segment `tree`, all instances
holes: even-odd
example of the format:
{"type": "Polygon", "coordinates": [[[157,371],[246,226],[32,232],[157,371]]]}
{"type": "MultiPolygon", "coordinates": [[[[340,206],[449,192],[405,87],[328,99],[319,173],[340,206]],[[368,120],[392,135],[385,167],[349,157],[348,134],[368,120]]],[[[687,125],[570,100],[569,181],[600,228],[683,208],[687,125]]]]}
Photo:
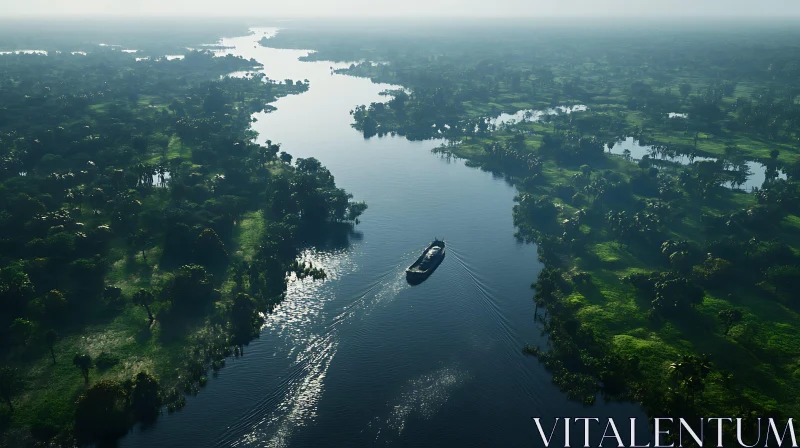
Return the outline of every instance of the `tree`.
{"type": "Polygon", "coordinates": [[[35,331],[35,324],[29,320],[22,318],[15,318],[9,328],[9,330],[16,342],[20,345],[27,345],[28,341],[35,331]]]}
{"type": "Polygon", "coordinates": [[[730,144],[725,146],[723,153],[723,159],[727,164],[732,166],[737,159],[741,150],[735,145],[730,144]]]}
{"type": "Polygon", "coordinates": [[[58,335],[56,331],[52,329],[48,329],[44,336],[45,340],[47,344],[51,353],[52,358],[54,366],[56,364],[56,360],[54,352],[54,345],[58,339],[58,335]]]}
{"type": "Polygon", "coordinates": [[[673,269],[674,269],[678,272],[685,273],[692,269],[692,262],[690,254],[688,251],[682,251],[673,252],[669,257],[669,262],[673,269]]]}
{"type": "Polygon", "coordinates": [[[197,265],[185,265],[178,269],[178,271],[169,279],[161,290],[162,297],[171,302],[175,309],[190,310],[195,310],[200,309],[205,305],[217,299],[220,293],[214,289],[211,276],[204,267],[197,265]]]}
{"type": "Polygon", "coordinates": [[[800,267],[787,265],[774,265],[766,269],[765,276],[765,281],[773,286],[773,290],[776,294],[781,293],[789,295],[797,291],[800,286],[800,267]]]}
{"type": "Polygon", "coordinates": [[[231,323],[233,327],[234,339],[235,344],[240,345],[250,340],[257,332],[262,319],[257,311],[257,304],[248,294],[240,293],[234,297],[231,312],[231,323]]]}
{"type": "Polygon", "coordinates": [[[125,434],[128,429],[127,396],[122,386],[114,381],[104,380],[89,387],[77,400],[75,414],[75,430],[80,442],[85,443],[96,443],[102,446],[117,439],[125,434]]]}
{"type": "Polygon", "coordinates": [[[121,288],[111,285],[109,285],[104,288],[103,295],[104,300],[108,302],[114,302],[122,296],[122,292],[121,288]]]}
{"type": "Polygon", "coordinates": [[[704,294],[703,289],[694,284],[685,278],[676,278],[656,281],[654,288],[656,297],[653,301],[653,308],[659,310],[669,312],[685,310],[703,302],[704,294]]]}
{"type": "Polygon", "coordinates": [[[49,291],[37,302],[41,304],[42,311],[49,321],[57,321],[61,318],[62,314],[67,308],[68,302],[64,296],[60,291],[54,289],[49,291]]]}
{"type": "Polygon", "coordinates": [[[194,253],[196,262],[208,268],[222,267],[226,265],[228,260],[228,254],[225,249],[223,243],[215,231],[210,228],[206,228],[199,236],[195,242],[194,249],[194,253]]]}
{"type": "Polygon", "coordinates": [[[133,386],[131,400],[131,405],[134,416],[137,420],[144,422],[149,422],[154,421],[157,416],[162,403],[159,382],[153,375],[145,372],[139,372],[136,376],[133,382],[133,386]]]}
{"type": "Polygon", "coordinates": [[[89,384],[89,371],[92,367],[93,362],[91,357],[87,354],[75,354],[73,361],[73,365],[77,367],[81,372],[85,380],[85,384],[89,384]]]}
{"type": "Polygon", "coordinates": [[[724,285],[727,282],[735,279],[735,275],[734,264],[729,261],[728,260],[716,257],[708,257],[703,263],[700,273],[702,274],[703,278],[708,284],[718,286],[724,285]]]}
{"type": "Polygon", "coordinates": [[[172,266],[179,266],[191,261],[192,253],[192,245],[195,238],[189,226],[183,223],[175,223],[168,228],[165,234],[163,249],[163,258],[162,263],[172,266]]]}
{"type": "Polygon", "coordinates": [[[14,410],[12,399],[15,395],[23,390],[24,384],[17,370],[10,367],[5,366],[0,368],[0,397],[5,400],[11,412],[15,411],[14,410]]]}
{"type": "Polygon", "coordinates": [[[718,315],[719,318],[722,322],[725,328],[724,333],[726,337],[729,333],[731,327],[742,320],[742,315],[741,311],[734,309],[724,309],[719,312],[718,315]]]}
{"type": "Polygon", "coordinates": [[[693,355],[683,355],[680,360],[672,363],[668,367],[668,374],[675,385],[689,395],[691,401],[694,401],[695,396],[703,391],[705,387],[704,381],[711,370],[710,364],[706,355],[697,356],[693,355]]]}
{"type": "Polygon", "coordinates": [[[28,275],[25,271],[25,265],[20,261],[8,265],[0,270],[0,310],[10,313],[19,313],[19,316],[24,310],[29,300],[34,296],[35,292],[33,285],[28,275]]]}
{"type": "Polygon", "coordinates": [[[154,295],[151,292],[144,289],[141,289],[134,294],[131,299],[134,304],[138,306],[142,306],[146,309],[151,325],[153,324],[154,318],[150,308],[150,305],[154,303],[155,299],[154,295]]]}
{"type": "Polygon", "coordinates": [[[141,251],[143,259],[145,262],[147,261],[145,252],[147,247],[150,243],[150,238],[148,232],[140,229],[135,233],[129,237],[129,241],[132,247],[137,251],[141,251]]]}

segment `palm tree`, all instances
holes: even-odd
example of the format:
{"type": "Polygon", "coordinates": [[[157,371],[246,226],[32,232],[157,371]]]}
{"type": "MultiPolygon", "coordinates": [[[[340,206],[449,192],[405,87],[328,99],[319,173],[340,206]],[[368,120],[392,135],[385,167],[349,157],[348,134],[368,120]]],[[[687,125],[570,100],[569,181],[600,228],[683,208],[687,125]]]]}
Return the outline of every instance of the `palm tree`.
{"type": "Polygon", "coordinates": [[[44,335],[46,343],[47,343],[50,350],[54,366],[56,364],[56,360],[54,352],[54,345],[58,338],[58,335],[56,331],[50,328],[44,335]]]}
{"type": "Polygon", "coordinates": [[[683,355],[679,361],[671,363],[668,367],[668,374],[671,378],[676,386],[685,390],[689,395],[692,402],[698,393],[702,393],[705,387],[704,381],[711,369],[708,359],[706,355],[697,356],[693,355],[683,355]]]}
{"type": "Polygon", "coordinates": [[[149,236],[145,230],[140,230],[135,233],[129,237],[129,241],[131,245],[142,253],[143,260],[146,264],[147,261],[146,256],[146,248],[150,241],[149,236]]]}
{"type": "Polygon", "coordinates": [[[723,163],[723,167],[727,165],[732,166],[739,153],[739,148],[734,145],[726,145],[724,149],[724,154],[723,159],[725,163],[723,163]]]}
{"type": "Polygon", "coordinates": [[[87,354],[75,354],[73,360],[73,364],[80,369],[85,381],[85,385],[89,383],[89,371],[92,366],[92,358],[87,354]]]}
{"type": "Polygon", "coordinates": [[[0,367],[0,397],[5,400],[9,408],[10,412],[14,413],[14,408],[11,400],[13,396],[22,391],[24,384],[17,370],[9,367],[0,367]]]}
{"type": "Polygon", "coordinates": [[[151,292],[144,289],[141,289],[132,296],[132,302],[136,305],[144,306],[149,316],[150,324],[152,324],[154,320],[151,310],[149,306],[154,302],[155,298],[151,292]]]}
{"type": "Polygon", "coordinates": [[[734,309],[724,309],[719,312],[718,315],[719,318],[722,322],[725,328],[724,333],[725,336],[728,336],[730,330],[733,325],[742,320],[742,315],[741,311],[734,309]]]}

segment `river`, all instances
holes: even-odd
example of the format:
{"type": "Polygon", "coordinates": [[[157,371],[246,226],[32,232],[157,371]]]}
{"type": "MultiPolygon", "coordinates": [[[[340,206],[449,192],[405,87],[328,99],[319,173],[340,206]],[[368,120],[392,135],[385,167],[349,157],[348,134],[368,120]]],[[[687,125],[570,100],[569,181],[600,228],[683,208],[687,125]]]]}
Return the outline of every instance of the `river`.
{"type": "MultiPolygon", "coordinates": [[[[253,35],[221,40],[230,53],[259,61],[270,79],[310,80],[310,91],[277,100],[275,112],[256,114],[253,128],[296,157],[317,157],[336,177],[336,184],[370,205],[346,248],[307,249],[303,255],[329,274],[324,282],[307,279],[290,283],[286,300],[270,315],[259,339],[248,344],[243,357],[232,359],[182,411],[164,416],[150,429],[135,428],[121,443],[121,447],[247,447],[316,446],[349,447],[373,445],[451,447],[481,446],[502,447],[543,446],[531,417],[543,417],[548,435],[554,417],[616,417],[623,423],[630,417],[645,418],[637,406],[602,402],[590,408],[568,401],[536,358],[522,354],[524,343],[543,345],[547,342],[534,318],[531,284],[541,268],[535,246],[516,242],[511,212],[515,190],[500,178],[429,152],[438,142],[411,142],[399,136],[367,139],[351,127],[353,106],[386,99],[378,94],[389,86],[331,72],[331,63],[298,61],[307,51],[269,49],[256,44],[259,39],[274,30],[256,29],[253,35]],[[435,236],[446,240],[448,254],[436,272],[420,286],[408,286],[403,272],[435,236]]],[[[628,428],[619,428],[627,440],[628,428]]]]}

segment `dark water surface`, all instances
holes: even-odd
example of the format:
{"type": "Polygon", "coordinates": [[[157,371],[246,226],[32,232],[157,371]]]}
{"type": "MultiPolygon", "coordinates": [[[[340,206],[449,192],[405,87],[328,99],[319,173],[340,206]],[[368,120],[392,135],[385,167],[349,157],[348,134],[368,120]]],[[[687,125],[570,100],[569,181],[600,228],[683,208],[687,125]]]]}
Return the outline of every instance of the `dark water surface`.
{"type": "MultiPolygon", "coordinates": [[[[124,447],[243,447],[320,446],[343,447],[380,445],[456,447],[475,446],[507,447],[543,446],[531,417],[543,417],[550,426],[554,417],[616,417],[624,438],[628,440],[627,417],[645,417],[631,404],[601,404],[587,408],[567,400],[535,358],[521,354],[525,343],[544,345],[545,340],[535,322],[531,285],[541,268],[535,246],[516,243],[511,214],[515,189],[493,175],[430,154],[438,142],[411,142],[399,137],[366,140],[350,126],[353,106],[383,99],[377,94],[390,86],[331,73],[331,63],[297,61],[308,52],[254,47],[269,29],[258,29],[254,35],[223,40],[222,44],[236,47],[229,52],[263,62],[268,78],[310,80],[310,91],[278,100],[275,113],[257,114],[254,129],[297,157],[316,157],[336,175],[336,183],[370,205],[349,246],[341,250],[307,250],[303,256],[326,269],[329,278],[323,282],[308,279],[290,283],[287,300],[269,317],[260,338],[248,345],[242,358],[232,359],[180,413],[164,415],[154,427],[133,432],[120,443],[124,447]],[[446,240],[448,254],[436,272],[420,286],[407,286],[403,271],[435,236],[446,240]]],[[[605,425],[593,429],[599,437],[605,425]]]]}

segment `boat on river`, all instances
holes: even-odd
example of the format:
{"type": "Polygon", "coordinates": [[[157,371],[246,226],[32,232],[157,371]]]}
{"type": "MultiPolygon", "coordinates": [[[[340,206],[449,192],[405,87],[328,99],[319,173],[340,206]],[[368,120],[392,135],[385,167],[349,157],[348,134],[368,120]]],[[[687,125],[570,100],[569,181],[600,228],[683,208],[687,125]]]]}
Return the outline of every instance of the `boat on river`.
{"type": "Polygon", "coordinates": [[[412,285],[420,283],[429,277],[442,261],[445,255],[445,242],[441,240],[435,239],[423,252],[420,256],[410,267],[406,269],[406,280],[412,285]]]}

